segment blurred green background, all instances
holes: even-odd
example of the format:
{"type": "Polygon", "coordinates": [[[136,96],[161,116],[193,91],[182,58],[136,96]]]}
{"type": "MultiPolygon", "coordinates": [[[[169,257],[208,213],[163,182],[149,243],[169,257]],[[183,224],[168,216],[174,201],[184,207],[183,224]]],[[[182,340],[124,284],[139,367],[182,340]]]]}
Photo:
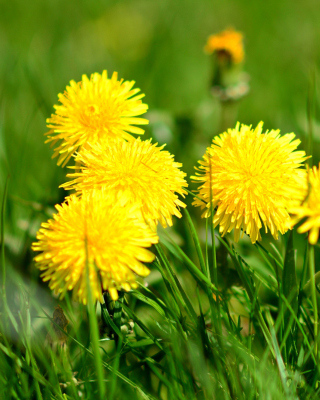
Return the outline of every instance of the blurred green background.
{"type": "Polygon", "coordinates": [[[40,220],[47,219],[54,204],[62,201],[64,193],[58,186],[65,181],[66,170],[56,166],[56,160],[51,160],[52,150],[44,142],[43,134],[47,131],[45,120],[51,114],[58,95],[72,79],[79,81],[84,73],[89,74],[107,69],[109,73],[117,70],[120,78],[136,81],[136,85],[146,94],[145,101],[149,106],[148,117],[151,121],[144,138],[152,136],[161,143],[167,143],[167,149],[177,156],[177,161],[186,161],[185,169],[189,174],[214,135],[219,133],[220,104],[211,97],[209,88],[212,72],[212,59],[202,51],[208,35],[232,26],[244,33],[246,53],[245,69],[250,75],[250,93],[240,102],[238,116],[239,122],[256,125],[262,119],[266,129],[281,129],[282,133],[295,132],[302,141],[302,148],[307,148],[308,127],[307,108],[308,98],[312,100],[310,105],[314,138],[313,164],[319,161],[320,126],[317,121],[317,79],[320,56],[320,4],[318,0],[247,1],[241,0],[210,1],[206,0],[121,0],[117,1],[89,0],[11,0],[0,4],[0,141],[0,165],[1,195],[8,175],[10,175],[6,220],[6,246],[23,264],[26,250],[39,226],[40,220]]]}

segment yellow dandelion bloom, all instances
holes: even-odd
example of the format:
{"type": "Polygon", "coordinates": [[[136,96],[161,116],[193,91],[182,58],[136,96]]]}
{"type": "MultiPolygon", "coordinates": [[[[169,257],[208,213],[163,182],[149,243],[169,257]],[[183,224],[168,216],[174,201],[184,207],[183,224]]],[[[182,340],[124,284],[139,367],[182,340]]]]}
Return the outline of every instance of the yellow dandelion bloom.
{"type": "Polygon", "coordinates": [[[82,197],[72,195],[61,205],[56,206],[58,213],[53,215],[53,219],[43,224],[37,234],[37,242],[33,243],[32,250],[42,252],[35,257],[37,267],[44,272],[40,275],[44,281],[49,281],[49,287],[63,297],[68,290],[73,290],[73,298],[86,304],[88,298],[86,265],[88,265],[92,296],[96,300],[102,300],[102,290],[108,290],[113,300],[118,298],[117,289],[121,288],[127,291],[137,286],[135,274],[145,277],[149,274],[149,269],[142,263],[153,261],[155,255],[145,248],[158,242],[158,237],[141,219],[134,217],[134,210],[122,207],[108,199],[103,193],[97,191],[93,193],[84,193],[82,197]]]}
{"type": "Polygon", "coordinates": [[[310,244],[316,244],[318,240],[319,236],[320,222],[320,164],[318,169],[316,166],[309,170],[306,179],[306,183],[304,193],[304,198],[300,206],[290,208],[290,213],[294,216],[292,220],[292,224],[294,225],[302,219],[306,218],[305,222],[298,228],[298,233],[304,233],[309,231],[309,240],[310,244]]]}
{"type": "Polygon", "coordinates": [[[305,151],[295,151],[300,142],[299,140],[293,140],[296,134],[292,133],[280,136],[279,130],[273,130],[262,133],[263,124],[261,121],[254,130],[249,126],[237,124],[235,128],[215,137],[211,146],[207,151],[197,171],[201,171],[191,178],[202,183],[198,190],[199,196],[203,201],[196,199],[193,204],[207,209],[202,216],[208,217],[210,213],[210,199],[212,199],[212,208],[218,207],[213,219],[215,226],[220,225],[219,230],[222,235],[234,229],[234,239],[238,241],[241,230],[249,235],[252,243],[261,240],[260,230],[264,224],[266,233],[270,229],[271,234],[277,239],[279,230],[282,234],[286,232],[290,225],[290,219],[285,205],[300,198],[306,170],[300,168],[306,159],[305,151]]]}
{"type": "Polygon", "coordinates": [[[96,73],[92,74],[90,79],[84,74],[80,82],[71,81],[65,92],[58,95],[60,104],[54,106],[55,112],[47,121],[47,125],[50,129],[46,143],[51,141],[53,146],[60,141],[59,145],[54,150],[53,158],[59,156],[57,165],[66,164],[74,152],[86,143],[103,140],[123,138],[128,140],[132,139],[131,133],[138,134],[143,134],[144,130],[134,125],[148,124],[148,120],[135,117],[146,112],[149,107],[140,100],[145,94],[137,94],[141,89],[132,89],[135,82],[119,80],[115,71],[110,79],[105,69],[102,74],[96,73]]]}
{"type": "Polygon", "coordinates": [[[210,35],[208,39],[204,49],[209,54],[216,52],[225,54],[230,57],[232,62],[236,64],[241,63],[244,58],[243,38],[243,34],[231,28],[214,35],[210,35]]]}
{"type": "Polygon", "coordinates": [[[77,171],[67,175],[75,180],[61,185],[66,189],[74,189],[79,192],[94,189],[101,189],[107,191],[109,196],[122,206],[127,205],[135,205],[140,209],[143,217],[150,225],[155,226],[156,221],[160,221],[163,226],[172,225],[172,216],[182,217],[178,207],[185,207],[184,203],[178,199],[178,194],[184,196],[187,192],[182,188],[188,186],[184,178],[186,174],[180,170],[181,164],[174,161],[174,157],[167,151],[162,150],[164,146],[158,147],[149,140],[143,142],[139,138],[129,142],[123,141],[114,142],[112,146],[101,143],[92,144],[84,150],[77,153],[75,160],[81,171],[77,171]]]}

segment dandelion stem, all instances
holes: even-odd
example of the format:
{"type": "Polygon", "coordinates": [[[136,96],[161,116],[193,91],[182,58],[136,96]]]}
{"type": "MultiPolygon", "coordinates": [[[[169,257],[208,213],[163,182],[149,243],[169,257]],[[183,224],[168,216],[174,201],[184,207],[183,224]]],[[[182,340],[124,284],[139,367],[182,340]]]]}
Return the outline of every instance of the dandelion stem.
{"type": "MultiPolygon", "coordinates": [[[[211,156],[208,152],[209,165],[210,181],[210,218],[212,246],[212,256],[213,278],[215,287],[218,288],[217,266],[216,256],[215,237],[215,231],[213,219],[213,211],[214,213],[213,207],[212,200],[213,202],[212,185],[212,171],[211,160],[211,156]]],[[[221,317],[220,312],[219,295],[217,295],[216,298],[217,315],[218,321],[218,332],[220,335],[221,331],[221,317]]]]}
{"type": "Polygon", "coordinates": [[[88,298],[88,307],[90,328],[93,350],[96,371],[97,375],[99,395],[99,399],[103,400],[105,395],[104,377],[103,376],[102,362],[99,347],[99,338],[98,325],[95,311],[95,307],[92,295],[91,288],[89,272],[88,246],[87,237],[85,237],[85,242],[86,264],[86,282],[88,298]]]}
{"type": "Polygon", "coordinates": [[[316,292],[315,271],[315,264],[314,245],[310,246],[309,261],[310,282],[311,284],[311,296],[313,305],[314,317],[314,350],[316,361],[318,358],[318,320],[317,299],[316,292]]]}

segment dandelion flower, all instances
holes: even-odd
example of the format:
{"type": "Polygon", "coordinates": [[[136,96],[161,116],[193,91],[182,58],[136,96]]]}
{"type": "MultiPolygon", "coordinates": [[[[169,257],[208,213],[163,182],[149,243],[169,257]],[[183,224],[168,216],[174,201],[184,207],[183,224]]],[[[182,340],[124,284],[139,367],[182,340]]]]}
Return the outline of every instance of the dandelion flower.
{"type": "Polygon", "coordinates": [[[225,55],[229,57],[233,63],[237,64],[242,62],[244,57],[243,41],[243,37],[242,33],[238,32],[231,28],[218,33],[219,34],[209,36],[205,47],[205,51],[209,54],[216,52],[221,55],[225,55]]]}
{"type": "Polygon", "coordinates": [[[122,206],[127,205],[134,205],[139,208],[144,219],[154,227],[158,219],[163,226],[172,225],[172,216],[182,217],[178,207],[185,207],[184,203],[178,199],[178,194],[184,196],[187,192],[182,188],[188,186],[184,178],[186,174],[179,169],[183,165],[174,161],[173,155],[163,150],[164,146],[158,147],[149,140],[143,142],[139,138],[129,142],[118,141],[109,146],[103,143],[96,143],[91,145],[83,151],[78,152],[75,158],[77,164],[82,171],[66,175],[75,180],[61,185],[66,189],[75,189],[80,194],[84,190],[99,189],[106,190],[111,197],[122,206]]]}
{"type": "Polygon", "coordinates": [[[121,288],[127,291],[137,286],[136,279],[136,274],[143,277],[149,275],[149,269],[142,263],[153,261],[155,255],[145,248],[158,242],[158,237],[141,219],[135,217],[135,211],[120,206],[109,199],[101,192],[84,193],[82,197],[72,195],[61,205],[56,206],[58,213],[53,215],[53,219],[43,224],[37,234],[37,242],[33,243],[32,249],[41,253],[34,258],[38,267],[42,272],[41,276],[44,281],[49,281],[49,287],[63,297],[68,290],[73,290],[73,298],[86,304],[88,299],[87,276],[87,264],[92,295],[95,300],[102,300],[102,290],[108,290],[113,300],[118,298],[117,290],[121,288]]]}
{"type": "Polygon", "coordinates": [[[130,134],[143,134],[145,130],[133,125],[148,124],[148,120],[135,117],[146,112],[149,107],[140,100],[145,94],[137,94],[141,89],[132,89],[135,82],[118,80],[116,71],[109,79],[105,69],[102,74],[96,73],[92,74],[90,79],[84,74],[80,82],[71,81],[65,92],[58,95],[60,104],[54,106],[55,112],[47,121],[47,126],[51,129],[47,134],[48,138],[46,142],[52,142],[52,147],[60,140],[60,144],[54,150],[53,158],[59,156],[57,165],[65,165],[76,150],[80,147],[89,142],[123,138],[129,140],[133,138],[130,134]]]}
{"type": "Polygon", "coordinates": [[[306,218],[305,222],[298,228],[298,233],[304,233],[309,231],[309,240],[310,244],[316,244],[318,240],[319,235],[320,223],[320,164],[318,169],[315,165],[311,170],[309,170],[306,178],[306,182],[304,194],[304,198],[300,205],[289,209],[290,213],[295,217],[292,220],[292,224],[294,225],[302,219],[306,218]]]}
{"type": "Polygon", "coordinates": [[[298,201],[301,196],[301,190],[307,170],[300,168],[306,159],[305,151],[295,151],[301,141],[292,139],[296,138],[293,132],[280,137],[279,130],[273,130],[262,133],[263,124],[261,121],[254,130],[249,126],[237,124],[235,129],[231,129],[213,139],[213,143],[204,156],[197,173],[191,178],[202,183],[198,190],[200,199],[196,199],[193,204],[206,209],[203,216],[207,218],[210,214],[211,200],[213,209],[218,208],[212,220],[215,226],[220,225],[219,230],[222,235],[234,229],[234,239],[238,241],[241,230],[249,235],[252,243],[261,240],[260,230],[264,224],[265,232],[269,229],[274,238],[278,238],[278,231],[283,234],[287,231],[290,225],[290,218],[286,208],[288,202],[298,201]]]}

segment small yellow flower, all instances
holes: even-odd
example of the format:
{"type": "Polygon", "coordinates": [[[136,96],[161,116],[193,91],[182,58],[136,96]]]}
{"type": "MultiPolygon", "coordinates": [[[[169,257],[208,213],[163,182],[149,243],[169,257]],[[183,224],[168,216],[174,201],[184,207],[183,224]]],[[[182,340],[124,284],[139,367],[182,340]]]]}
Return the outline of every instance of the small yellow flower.
{"type": "Polygon", "coordinates": [[[200,163],[199,172],[191,178],[202,183],[198,190],[203,201],[196,199],[193,204],[206,209],[202,217],[209,217],[211,199],[213,208],[218,207],[213,219],[215,226],[220,225],[219,231],[223,235],[234,229],[234,239],[238,241],[241,230],[249,235],[252,243],[261,240],[260,229],[265,225],[265,232],[269,229],[272,235],[277,239],[279,230],[282,234],[287,231],[290,225],[290,218],[286,209],[286,205],[301,198],[301,189],[305,178],[306,170],[300,168],[306,159],[305,151],[294,151],[300,143],[292,132],[281,137],[278,130],[262,133],[263,124],[261,121],[254,130],[249,126],[237,124],[235,128],[215,137],[211,146],[207,151],[200,163]]]}
{"type": "Polygon", "coordinates": [[[48,138],[46,142],[52,142],[52,146],[61,141],[58,147],[54,149],[53,158],[59,156],[57,165],[65,165],[75,151],[85,144],[98,141],[123,138],[129,140],[133,138],[129,133],[143,134],[144,130],[134,125],[148,124],[148,120],[135,117],[146,112],[149,107],[140,100],[145,94],[136,95],[141,89],[132,89],[135,82],[118,80],[116,71],[109,79],[105,69],[102,74],[96,73],[92,74],[90,79],[84,74],[80,82],[71,81],[65,92],[57,96],[61,104],[54,106],[55,112],[47,121],[47,126],[51,129],[47,134],[48,138]]]}
{"type": "Polygon", "coordinates": [[[305,222],[296,230],[300,233],[304,233],[309,231],[309,240],[310,244],[316,244],[318,240],[319,236],[320,222],[320,164],[318,169],[315,165],[310,171],[309,169],[306,179],[306,183],[304,193],[304,198],[300,206],[290,208],[289,211],[294,217],[292,220],[292,225],[294,225],[302,219],[306,218],[305,222]]]}
{"type": "Polygon", "coordinates": [[[178,207],[185,207],[184,203],[178,199],[178,194],[184,196],[187,192],[182,188],[188,186],[184,178],[186,174],[180,170],[182,164],[175,162],[173,156],[167,151],[163,151],[164,146],[158,147],[149,140],[143,142],[139,138],[129,142],[118,141],[109,146],[104,143],[94,143],[76,154],[75,160],[78,166],[73,168],[77,170],[80,166],[81,171],[66,175],[75,180],[61,185],[66,189],[74,189],[79,192],[94,189],[103,189],[117,202],[122,206],[129,204],[137,206],[141,211],[143,218],[153,227],[159,219],[163,226],[172,225],[172,216],[182,217],[178,207]]]}
{"type": "Polygon", "coordinates": [[[205,47],[205,51],[209,54],[216,52],[221,54],[225,54],[230,58],[233,63],[237,64],[242,62],[244,58],[243,39],[242,33],[238,32],[231,28],[218,33],[219,34],[209,36],[205,47]]]}
{"type": "Polygon", "coordinates": [[[158,236],[139,218],[135,217],[135,210],[117,205],[102,192],[97,191],[89,193],[83,193],[81,199],[73,194],[61,205],[56,206],[58,213],[53,215],[53,219],[41,224],[41,228],[37,234],[37,242],[33,243],[32,250],[42,252],[34,258],[38,268],[44,272],[40,275],[44,281],[49,281],[49,287],[63,297],[68,290],[73,290],[73,298],[86,304],[88,298],[86,265],[88,265],[92,296],[96,300],[102,300],[102,290],[108,290],[113,300],[118,298],[117,289],[122,288],[127,291],[137,286],[135,274],[146,277],[149,273],[149,269],[142,263],[153,261],[155,255],[145,248],[158,242],[158,236]]]}

